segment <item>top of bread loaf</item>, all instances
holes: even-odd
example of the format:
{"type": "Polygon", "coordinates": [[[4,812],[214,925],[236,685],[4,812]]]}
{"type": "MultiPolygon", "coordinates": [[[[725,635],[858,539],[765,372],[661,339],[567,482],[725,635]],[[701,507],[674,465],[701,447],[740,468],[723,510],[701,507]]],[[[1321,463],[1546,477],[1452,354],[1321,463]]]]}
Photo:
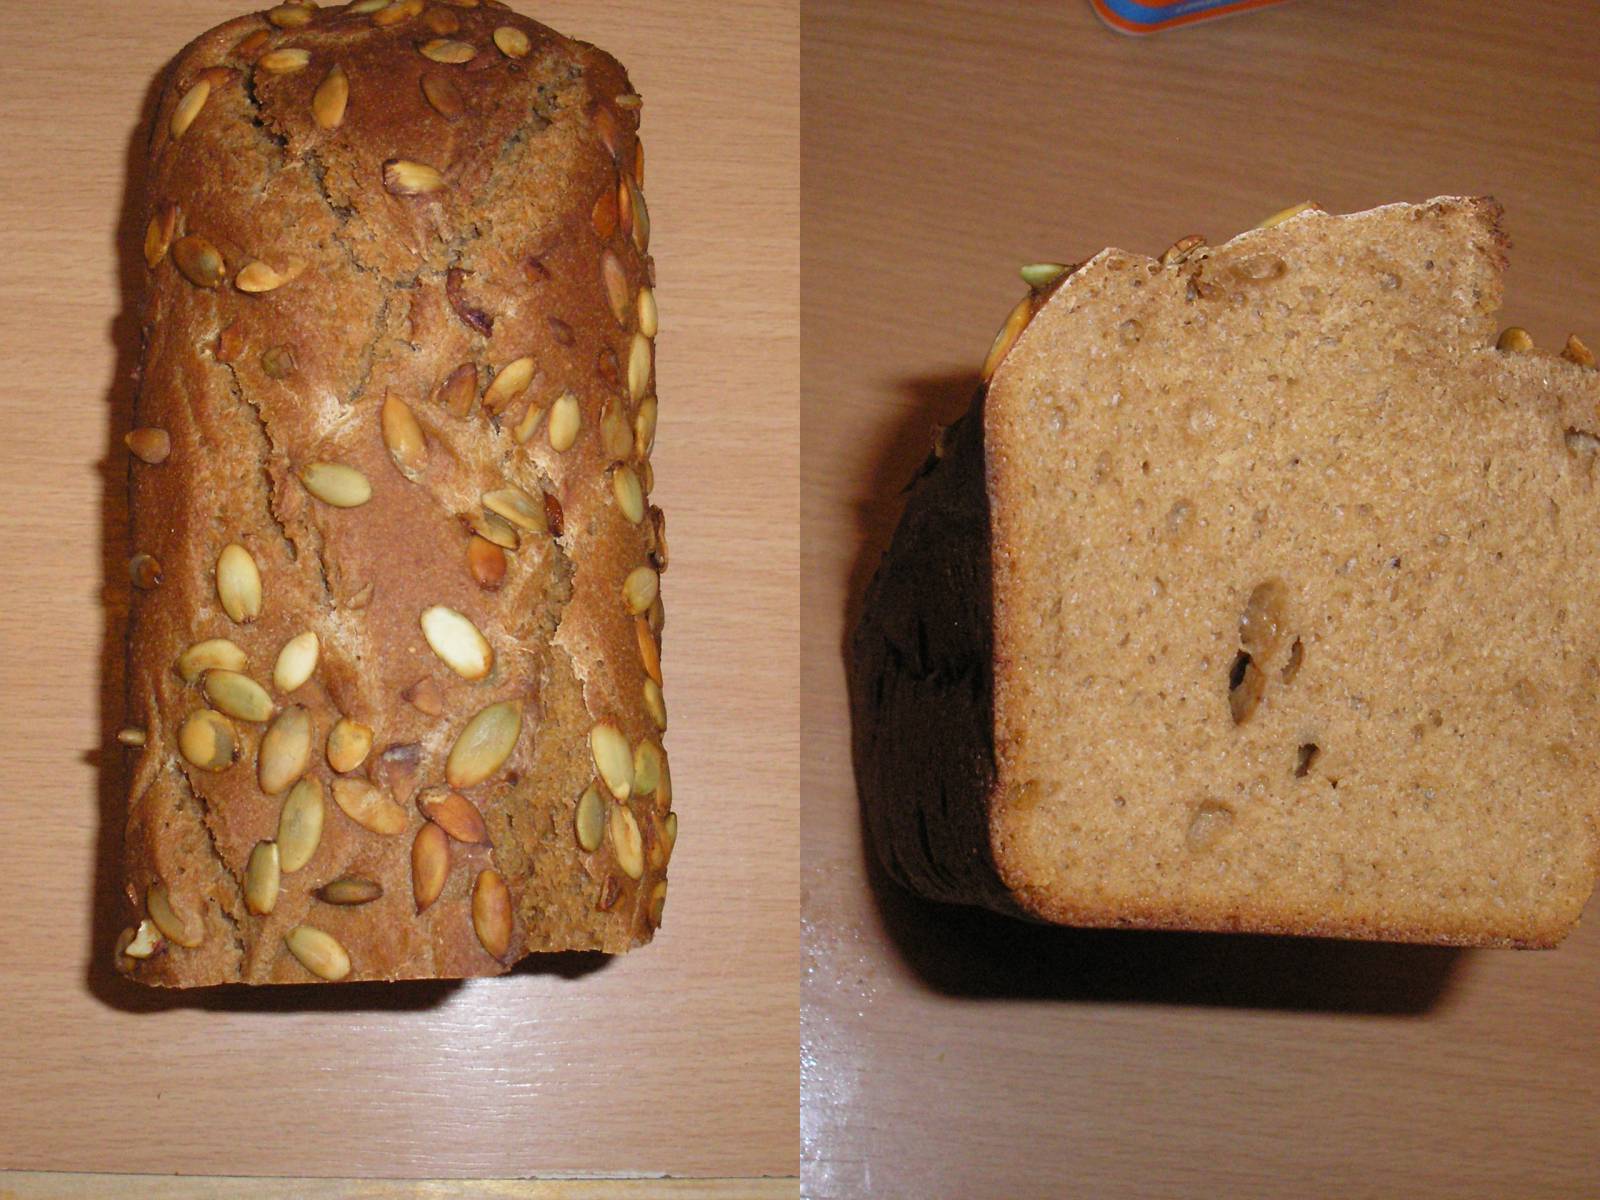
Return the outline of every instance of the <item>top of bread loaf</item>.
{"type": "Polygon", "coordinates": [[[231,21],[198,38],[172,63],[151,131],[145,370],[136,420],[171,438],[164,461],[133,464],[133,546],[158,564],[159,588],[137,594],[130,631],[130,720],[146,731],[134,772],[127,843],[129,898],[142,914],[153,888],[184,940],[130,968],[150,982],[304,981],[313,975],[284,950],[287,933],[310,922],[347,950],[349,978],[491,974],[533,949],[628,949],[659,923],[673,833],[656,641],[663,618],[655,580],[667,557],[659,510],[647,503],[655,422],[652,277],[636,96],[615,60],[492,3],[358,2],[337,10],[290,5],[231,21]],[[209,772],[180,755],[182,723],[218,695],[174,666],[182,650],[210,637],[233,640],[278,713],[304,712],[315,751],[305,777],[332,788],[318,854],[264,915],[251,906],[252,850],[279,837],[283,787],[267,787],[268,724],[235,718],[226,769],[209,772]],[[448,783],[482,813],[483,835],[420,850],[425,799],[448,783]],[[218,590],[227,546],[242,546],[259,573],[257,612],[240,617],[218,590]],[[281,648],[308,631],[321,642],[315,673],[289,687],[273,678],[281,648]],[[313,889],[345,874],[382,884],[382,898],[356,907],[318,902],[313,889]],[[367,727],[372,746],[353,771],[323,746],[340,717],[367,727]],[[439,898],[413,897],[413,859],[420,878],[448,865],[439,898]],[[484,891],[485,872],[510,886],[484,891]]]}
{"type": "Polygon", "coordinates": [[[1600,373],[1495,334],[1506,243],[1492,201],[1448,198],[1339,217],[1312,210],[1212,248],[1188,238],[1159,260],[1107,249],[1059,280],[1023,330],[1004,335],[984,417],[993,545],[995,772],[988,823],[999,873],[1025,910],[1064,923],[1274,931],[1481,944],[1553,945],[1575,922],[1600,870],[1600,552],[1600,373]]]}

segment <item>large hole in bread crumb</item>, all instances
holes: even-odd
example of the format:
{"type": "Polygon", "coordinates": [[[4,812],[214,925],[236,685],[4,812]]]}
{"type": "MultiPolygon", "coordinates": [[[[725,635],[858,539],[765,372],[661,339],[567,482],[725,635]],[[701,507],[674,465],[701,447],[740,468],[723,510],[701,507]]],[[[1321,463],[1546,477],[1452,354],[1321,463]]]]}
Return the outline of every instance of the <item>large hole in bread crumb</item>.
{"type": "Polygon", "coordinates": [[[1299,746],[1297,752],[1297,762],[1293,774],[1298,778],[1304,778],[1309,772],[1321,752],[1319,746],[1315,743],[1304,743],[1299,746]]]}
{"type": "Polygon", "coordinates": [[[1266,678],[1263,672],[1257,667],[1249,653],[1241,650],[1231,666],[1229,674],[1229,706],[1233,721],[1236,725],[1241,724],[1251,717],[1260,703],[1264,690],[1266,678]]]}

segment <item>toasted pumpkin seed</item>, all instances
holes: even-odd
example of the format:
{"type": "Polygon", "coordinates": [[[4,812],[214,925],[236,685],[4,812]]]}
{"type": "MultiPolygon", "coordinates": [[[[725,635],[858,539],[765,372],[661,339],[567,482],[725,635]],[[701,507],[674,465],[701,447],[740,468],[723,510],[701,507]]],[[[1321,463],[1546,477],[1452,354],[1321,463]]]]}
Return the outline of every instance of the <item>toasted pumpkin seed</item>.
{"type": "Polygon", "coordinates": [[[299,780],[309,768],[312,756],[313,730],[312,718],[304,707],[290,706],[280,712],[263,735],[258,752],[258,780],[262,790],[269,795],[280,795],[299,780]]]}
{"type": "Polygon", "coordinates": [[[641,459],[647,459],[653,449],[656,431],[658,403],[654,395],[645,397],[640,403],[634,419],[634,453],[641,459]]]}
{"type": "Polygon", "coordinates": [[[474,928],[481,945],[493,958],[502,958],[509,949],[512,932],[511,895],[502,877],[492,869],[483,869],[476,878],[472,900],[472,916],[474,928]]]}
{"type": "Polygon", "coordinates": [[[266,14],[268,20],[275,26],[285,29],[302,28],[311,22],[315,10],[313,6],[296,3],[283,3],[269,10],[266,14]]]}
{"type": "Polygon", "coordinates": [[[129,573],[132,584],[142,590],[152,590],[158,587],[162,580],[162,568],[160,562],[152,555],[141,552],[132,556],[129,561],[129,573]]]}
{"type": "Polygon", "coordinates": [[[418,805],[424,816],[444,830],[450,838],[468,844],[482,844],[488,840],[487,829],[479,810],[465,797],[442,786],[425,789],[418,797],[418,805]]]}
{"type": "Polygon", "coordinates": [[[507,700],[488,706],[472,717],[456,739],[446,762],[446,779],[451,787],[459,789],[471,787],[486,780],[498,771],[512,754],[520,735],[522,720],[522,702],[517,700],[507,700]]]}
{"type": "Polygon", "coordinates": [[[1561,357],[1579,366],[1592,369],[1597,366],[1597,360],[1595,355],[1576,334],[1570,334],[1564,348],[1561,353],[1561,357]]]}
{"type": "Polygon", "coordinates": [[[1043,262],[1025,265],[1019,269],[1023,280],[1031,289],[1038,291],[1048,287],[1054,280],[1066,272],[1067,268],[1065,264],[1050,262],[1043,262]]]}
{"type": "Polygon", "coordinates": [[[668,812],[662,822],[662,839],[669,856],[675,845],[678,828],[678,815],[674,812],[668,812]]]}
{"type": "Polygon", "coordinates": [[[551,406],[549,417],[549,439],[552,449],[558,452],[564,452],[576,442],[582,423],[581,411],[577,397],[571,391],[563,392],[551,406]]]}
{"type": "Polygon", "coordinates": [[[307,490],[318,499],[334,507],[347,508],[360,507],[372,498],[371,484],[359,470],[343,464],[331,462],[310,462],[301,469],[300,478],[307,490]]]}
{"type": "Polygon", "coordinates": [[[1496,348],[1501,351],[1517,353],[1525,353],[1531,351],[1535,346],[1530,334],[1525,329],[1515,326],[1509,326],[1500,333],[1496,343],[1496,348]]]}
{"type": "Polygon", "coordinates": [[[185,92],[174,109],[169,124],[170,135],[175,139],[180,139],[194,121],[205,104],[211,92],[211,83],[205,79],[200,79],[185,92]]]}
{"type": "Polygon", "coordinates": [[[633,785],[633,754],[627,739],[615,725],[608,722],[601,722],[592,727],[590,735],[591,753],[600,777],[613,796],[620,800],[626,800],[631,793],[633,785]]]}
{"type": "Polygon", "coordinates": [[[498,589],[503,582],[507,564],[506,557],[501,547],[480,536],[474,535],[468,542],[467,557],[469,572],[476,583],[486,590],[498,589]]]}
{"type": "Polygon", "coordinates": [[[299,277],[307,267],[303,259],[291,258],[282,274],[261,260],[253,260],[240,270],[235,277],[235,287],[239,290],[253,295],[275,290],[299,277]]]}
{"type": "Polygon", "coordinates": [[[470,363],[462,363],[452,370],[435,392],[435,398],[452,417],[463,418],[469,415],[476,396],[477,380],[477,369],[470,363]]]}
{"type": "Polygon", "coordinates": [[[390,159],[383,164],[382,173],[385,187],[390,193],[398,195],[426,195],[444,188],[444,180],[439,171],[429,165],[402,159],[390,159]]]}
{"type": "Polygon", "coordinates": [[[635,747],[633,756],[634,792],[639,795],[649,795],[655,793],[661,778],[664,758],[661,746],[649,741],[642,741],[635,747]]]}
{"type": "Polygon", "coordinates": [[[356,0],[343,11],[348,15],[365,15],[373,13],[387,7],[392,0],[356,0]]]}
{"type": "Polygon", "coordinates": [[[315,122],[321,129],[330,130],[337,128],[343,121],[348,103],[349,93],[348,77],[340,65],[335,64],[326,74],[314,93],[312,99],[312,111],[315,122]]]}
{"type": "Polygon", "coordinates": [[[598,848],[603,838],[606,818],[605,803],[592,783],[581,796],[576,809],[574,821],[576,838],[581,848],[586,852],[592,853],[598,848]]]}
{"type": "Polygon", "coordinates": [[[443,712],[443,693],[437,681],[430,676],[423,676],[402,691],[402,697],[419,711],[430,716],[440,716],[443,712]]]}
{"type": "Polygon", "coordinates": [[[254,622],[261,613],[263,600],[261,576],[257,564],[247,549],[238,543],[231,543],[220,552],[216,563],[215,574],[216,588],[221,606],[230,619],[239,624],[254,622]]]}
{"type": "Polygon", "coordinates": [[[614,99],[615,105],[620,109],[634,110],[642,107],[642,97],[635,93],[628,92],[617,95],[614,99]]]}
{"type": "Polygon", "coordinates": [[[423,15],[425,23],[431,31],[442,36],[457,32],[460,28],[460,20],[449,8],[433,7],[425,10],[423,15]]]}
{"type": "Polygon", "coordinates": [[[408,478],[414,479],[425,469],[428,459],[428,450],[425,435],[411,408],[394,391],[387,394],[381,411],[381,425],[385,444],[398,469],[408,478]]]}
{"type": "Polygon", "coordinates": [[[608,823],[608,829],[613,850],[618,866],[631,878],[637,880],[642,876],[644,866],[642,837],[636,819],[625,804],[616,804],[611,807],[608,823]]]}
{"type": "Polygon", "coordinates": [[[326,754],[329,764],[336,773],[347,773],[355,770],[368,758],[373,742],[373,731],[369,726],[347,717],[342,717],[331,726],[326,745],[326,754]]]}
{"type": "Polygon", "coordinates": [[[981,379],[987,382],[1011,348],[1031,317],[1033,299],[1031,293],[1025,297],[1011,310],[991,345],[981,369],[981,379]]]}
{"type": "Polygon", "coordinates": [[[437,63],[457,65],[469,62],[476,54],[475,48],[470,44],[455,40],[441,38],[429,41],[420,47],[419,52],[426,58],[437,63]]]}
{"type": "Polygon", "coordinates": [[[518,59],[525,57],[531,50],[530,40],[524,31],[514,26],[505,25],[496,28],[493,33],[494,44],[509,58],[518,59]]]}
{"type": "Polygon", "coordinates": [[[148,915],[162,935],[177,945],[187,948],[196,948],[203,942],[203,923],[197,921],[193,924],[179,916],[171,904],[167,888],[164,884],[158,883],[147,888],[146,905],[148,915]],[[199,930],[195,929],[194,925],[200,925],[199,930]]]}
{"type": "Polygon", "coordinates": [[[355,906],[369,903],[381,897],[384,891],[378,882],[358,876],[346,875],[333,880],[315,890],[314,895],[324,903],[340,906],[355,906]]]}
{"type": "Polygon", "coordinates": [[[429,72],[422,75],[420,85],[423,95],[431,107],[449,122],[457,120],[465,113],[465,103],[460,90],[454,81],[439,72],[429,72]]]}
{"type": "Polygon", "coordinates": [[[387,6],[374,12],[372,19],[374,25],[380,27],[389,27],[420,14],[425,6],[423,0],[393,0],[387,6]]]}
{"type": "Polygon", "coordinates": [[[627,194],[632,212],[632,238],[641,254],[647,253],[650,237],[650,222],[645,198],[632,178],[625,178],[622,182],[627,194]]]}
{"type": "Polygon", "coordinates": [[[177,659],[177,670],[186,683],[193,684],[199,680],[203,672],[212,669],[242,671],[248,663],[245,652],[230,639],[216,638],[195,643],[186,649],[177,659]]]}
{"type": "Polygon", "coordinates": [[[122,946],[121,953],[133,959],[147,959],[158,949],[163,939],[158,929],[152,920],[147,918],[141,920],[136,930],[130,931],[132,935],[122,946]]]}
{"type": "Polygon", "coordinates": [[[311,860],[320,843],[325,815],[324,789],[320,781],[312,778],[302,778],[291,789],[280,811],[276,843],[279,847],[280,867],[283,872],[290,873],[300,870],[311,860]]]}
{"type": "Polygon", "coordinates": [[[125,746],[134,747],[143,747],[147,741],[147,734],[144,728],[129,726],[119,730],[116,736],[119,743],[125,746]]]}
{"type": "Polygon", "coordinates": [[[660,730],[665,731],[667,727],[667,713],[661,686],[653,678],[647,678],[643,684],[642,693],[645,706],[652,719],[660,730]]]}
{"type": "Polygon", "coordinates": [[[202,690],[214,707],[226,715],[240,720],[259,723],[267,721],[272,716],[272,702],[270,696],[262,686],[248,676],[232,670],[215,669],[206,671],[202,679],[202,690]]]}
{"type": "Polygon", "coordinates": [[[520,538],[515,527],[496,513],[484,509],[480,511],[466,514],[465,519],[470,528],[480,537],[500,547],[511,550],[516,550],[520,543],[520,538]]]}
{"type": "Polygon", "coordinates": [[[1258,229],[1265,229],[1274,227],[1308,210],[1320,210],[1314,202],[1308,200],[1300,202],[1279,211],[1266,218],[1255,227],[1258,229]]]}
{"type": "Polygon", "coordinates": [[[635,630],[643,666],[648,676],[658,684],[662,682],[659,649],[646,617],[640,616],[635,618],[635,630]]]}
{"type": "Polygon", "coordinates": [[[309,680],[317,667],[320,656],[320,642],[315,631],[307,630],[288,640],[280,650],[275,663],[273,675],[274,686],[281,692],[290,693],[302,686],[309,680]]]}
{"type": "Polygon", "coordinates": [[[442,893],[449,872],[450,862],[449,840],[442,828],[432,823],[423,823],[415,836],[411,850],[411,862],[414,899],[417,913],[425,911],[442,893]]]}
{"type": "Polygon", "coordinates": [[[641,286],[637,298],[638,326],[641,333],[652,339],[656,336],[658,329],[658,314],[653,289],[647,286],[641,286]]]}
{"type": "Polygon", "coordinates": [[[632,448],[632,439],[625,415],[620,404],[609,405],[602,415],[599,425],[602,447],[607,458],[615,460],[626,457],[632,448]]]}
{"type": "Polygon", "coordinates": [[[165,429],[154,427],[142,427],[129,431],[124,438],[125,445],[137,458],[148,464],[157,465],[163,462],[169,457],[171,449],[170,435],[165,429]]]}
{"type": "Polygon", "coordinates": [[[200,236],[189,233],[172,244],[171,251],[174,263],[182,275],[197,287],[214,288],[222,282],[226,274],[226,266],[222,256],[215,246],[200,236]]]}
{"type": "Polygon", "coordinates": [[[658,594],[659,577],[656,571],[648,566],[641,566],[632,570],[622,584],[622,597],[627,611],[635,615],[643,614],[648,610],[658,594]]]}
{"type": "Polygon", "coordinates": [[[331,789],[335,802],[343,812],[358,824],[374,833],[385,836],[392,836],[403,832],[409,824],[406,809],[374,785],[360,778],[342,777],[332,780],[331,789]]]}
{"type": "Polygon", "coordinates": [[[482,679],[491,672],[494,662],[494,654],[489,642],[467,616],[442,604],[425,609],[420,616],[420,625],[426,641],[435,654],[460,676],[470,680],[482,679]]]}
{"type": "Polygon", "coordinates": [[[625,268],[619,258],[611,249],[607,248],[602,252],[601,267],[602,280],[612,314],[618,323],[625,327],[630,306],[629,282],[625,268]]]}
{"type": "Polygon", "coordinates": [[[662,879],[652,888],[648,911],[648,918],[652,927],[659,927],[663,920],[668,887],[668,881],[662,879]]]}
{"type": "Polygon", "coordinates": [[[520,488],[510,486],[484,493],[482,500],[484,507],[522,530],[542,533],[547,531],[545,507],[542,500],[536,501],[520,488]]]}
{"type": "Polygon", "coordinates": [[[271,31],[266,29],[257,29],[242,39],[232,48],[231,54],[242,59],[251,60],[268,44],[272,36],[271,31]]]}
{"type": "Polygon", "coordinates": [[[154,269],[166,255],[176,229],[179,211],[177,204],[167,203],[157,207],[147,227],[144,244],[144,253],[147,266],[154,269]]]}
{"type": "Polygon", "coordinates": [[[295,47],[283,47],[269,51],[256,60],[257,66],[273,74],[286,74],[296,72],[306,67],[310,60],[310,53],[307,49],[295,47]]]}
{"type": "Polygon", "coordinates": [[[636,402],[641,400],[649,388],[652,364],[651,341],[640,331],[634,335],[631,343],[628,366],[628,386],[630,398],[636,402]]]}
{"type": "Polygon", "coordinates": [[[275,907],[280,888],[281,873],[279,849],[275,842],[263,841],[256,844],[249,857],[244,877],[244,895],[247,907],[253,913],[259,915],[270,914],[275,907]]]}
{"type": "Polygon", "coordinates": [[[180,727],[177,740],[179,750],[183,757],[195,767],[213,772],[225,770],[233,764],[237,742],[233,727],[223,715],[208,709],[198,709],[189,714],[180,727]]]}
{"type": "Polygon", "coordinates": [[[336,939],[326,932],[308,925],[298,925],[285,936],[285,944],[297,960],[312,974],[329,981],[341,981],[350,973],[351,964],[347,951],[336,939]]]}
{"type": "Polygon", "coordinates": [[[638,477],[631,468],[624,464],[612,469],[612,487],[619,509],[629,522],[636,524],[642,522],[645,512],[644,494],[640,485],[638,477]]]}
{"type": "Polygon", "coordinates": [[[264,351],[260,358],[263,372],[270,378],[280,380],[288,377],[295,369],[296,364],[291,346],[276,345],[264,351]]]}
{"type": "Polygon", "coordinates": [[[530,385],[534,374],[535,365],[532,357],[524,356],[509,363],[498,372],[484,393],[483,404],[490,412],[499,412],[506,407],[530,385]]]}

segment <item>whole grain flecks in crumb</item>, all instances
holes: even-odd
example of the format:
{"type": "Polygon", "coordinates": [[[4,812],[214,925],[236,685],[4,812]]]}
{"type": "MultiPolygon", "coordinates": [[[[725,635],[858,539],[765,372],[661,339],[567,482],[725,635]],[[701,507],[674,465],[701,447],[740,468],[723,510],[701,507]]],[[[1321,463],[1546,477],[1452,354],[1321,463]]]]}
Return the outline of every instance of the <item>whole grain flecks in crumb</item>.
{"type": "Polygon", "coordinates": [[[1493,201],[1447,198],[1338,217],[1301,204],[1220,246],[1186,235],[1156,259],[1107,249],[1079,267],[1029,268],[1030,291],[995,338],[975,410],[944,438],[917,483],[854,634],[851,669],[857,779],[875,847],[891,874],[924,895],[1066,924],[1276,932],[1473,945],[1553,946],[1575,923],[1600,869],[1600,764],[1592,732],[1600,714],[1600,555],[1600,372],[1580,338],[1546,350],[1498,317],[1506,245],[1493,201]]]}
{"type": "Polygon", "coordinates": [[[125,856],[128,909],[115,964],[140,982],[169,986],[500,974],[530,951],[625,951],[649,940],[658,924],[675,821],[668,789],[618,795],[589,743],[601,725],[661,780],[660,631],[664,533],[652,514],[656,314],[636,91],[613,58],[496,5],[430,5],[418,0],[361,0],[338,8],[291,3],[227,22],[194,41],[168,66],[148,139],[144,380],[128,436],[132,523],[126,746],[131,780],[125,856]],[[583,805],[603,791],[617,818],[597,823],[583,805]]]}

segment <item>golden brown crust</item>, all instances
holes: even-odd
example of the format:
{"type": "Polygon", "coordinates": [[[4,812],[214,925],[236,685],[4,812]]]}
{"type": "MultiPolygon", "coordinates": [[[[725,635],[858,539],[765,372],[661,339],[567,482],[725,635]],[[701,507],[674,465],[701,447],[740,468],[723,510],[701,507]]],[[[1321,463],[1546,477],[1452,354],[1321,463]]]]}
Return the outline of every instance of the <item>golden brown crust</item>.
{"type": "Polygon", "coordinates": [[[638,626],[646,621],[653,657],[662,619],[654,582],[666,553],[643,488],[654,421],[653,307],[640,331],[653,271],[637,158],[638,99],[615,60],[496,5],[438,6],[402,0],[374,13],[370,5],[233,19],[197,39],[170,65],[150,135],[147,345],[134,425],[168,432],[168,457],[131,463],[132,549],[160,564],[160,585],[134,594],[129,641],[128,722],[147,731],[133,762],[126,886],[135,924],[146,916],[149,888],[165,888],[176,917],[204,934],[192,949],[165,937],[150,958],[118,960],[136,979],[166,985],[315,980],[284,939],[300,924],[329,933],[349,956],[348,979],[493,975],[534,950],[625,950],[650,939],[654,893],[664,886],[670,789],[638,626]],[[239,751],[225,771],[200,770],[180,754],[177,734],[190,712],[218,702],[215,679],[186,682],[174,666],[185,648],[209,638],[231,639],[277,715],[299,705],[312,727],[308,777],[323,784],[323,833],[308,864],[284,872],[270,913],[250,912],[244,894],[246,865],[256,845],[276,840],[286,793],[264,791],[257,764],[268,722],[230,716],[239,751]],[[413,895],[413,844],[425,821],[417,800],[447,782],[482,814],[487,842],[448,841],[449,869],[439,895],[419,913],[413,895]],[[609,836],[591,852],[577,845],[573,816],[591,782],[638,828],[646,859],[639,871],[609,836]],[[230,543],[244,547],[260,574],[260,616],[236,621],[218,599],[217,559],[230,543]],[[600,778],[590,739],[601,726],[659,768],[648,791],[600,778]],[[510,933],[484,941],[472,900],[486,870],[509,888],[510,933]],[[371,729],[371,750],[341,777],[329,766],[325,740],[341,716],[371,729]],[[291,692],[273,679],[281,647],[310,630],[321,647],[314,671],[291,692]],[[315,889],[345,875],[378,883],[382,896],[359,906],[322,902],[315,889]],[[470,720],[501,702],[498,712],[450,755],[470,720]],[[421,614],[442,606],[467,620],[447,616],[426,635],[421,614]]]}

